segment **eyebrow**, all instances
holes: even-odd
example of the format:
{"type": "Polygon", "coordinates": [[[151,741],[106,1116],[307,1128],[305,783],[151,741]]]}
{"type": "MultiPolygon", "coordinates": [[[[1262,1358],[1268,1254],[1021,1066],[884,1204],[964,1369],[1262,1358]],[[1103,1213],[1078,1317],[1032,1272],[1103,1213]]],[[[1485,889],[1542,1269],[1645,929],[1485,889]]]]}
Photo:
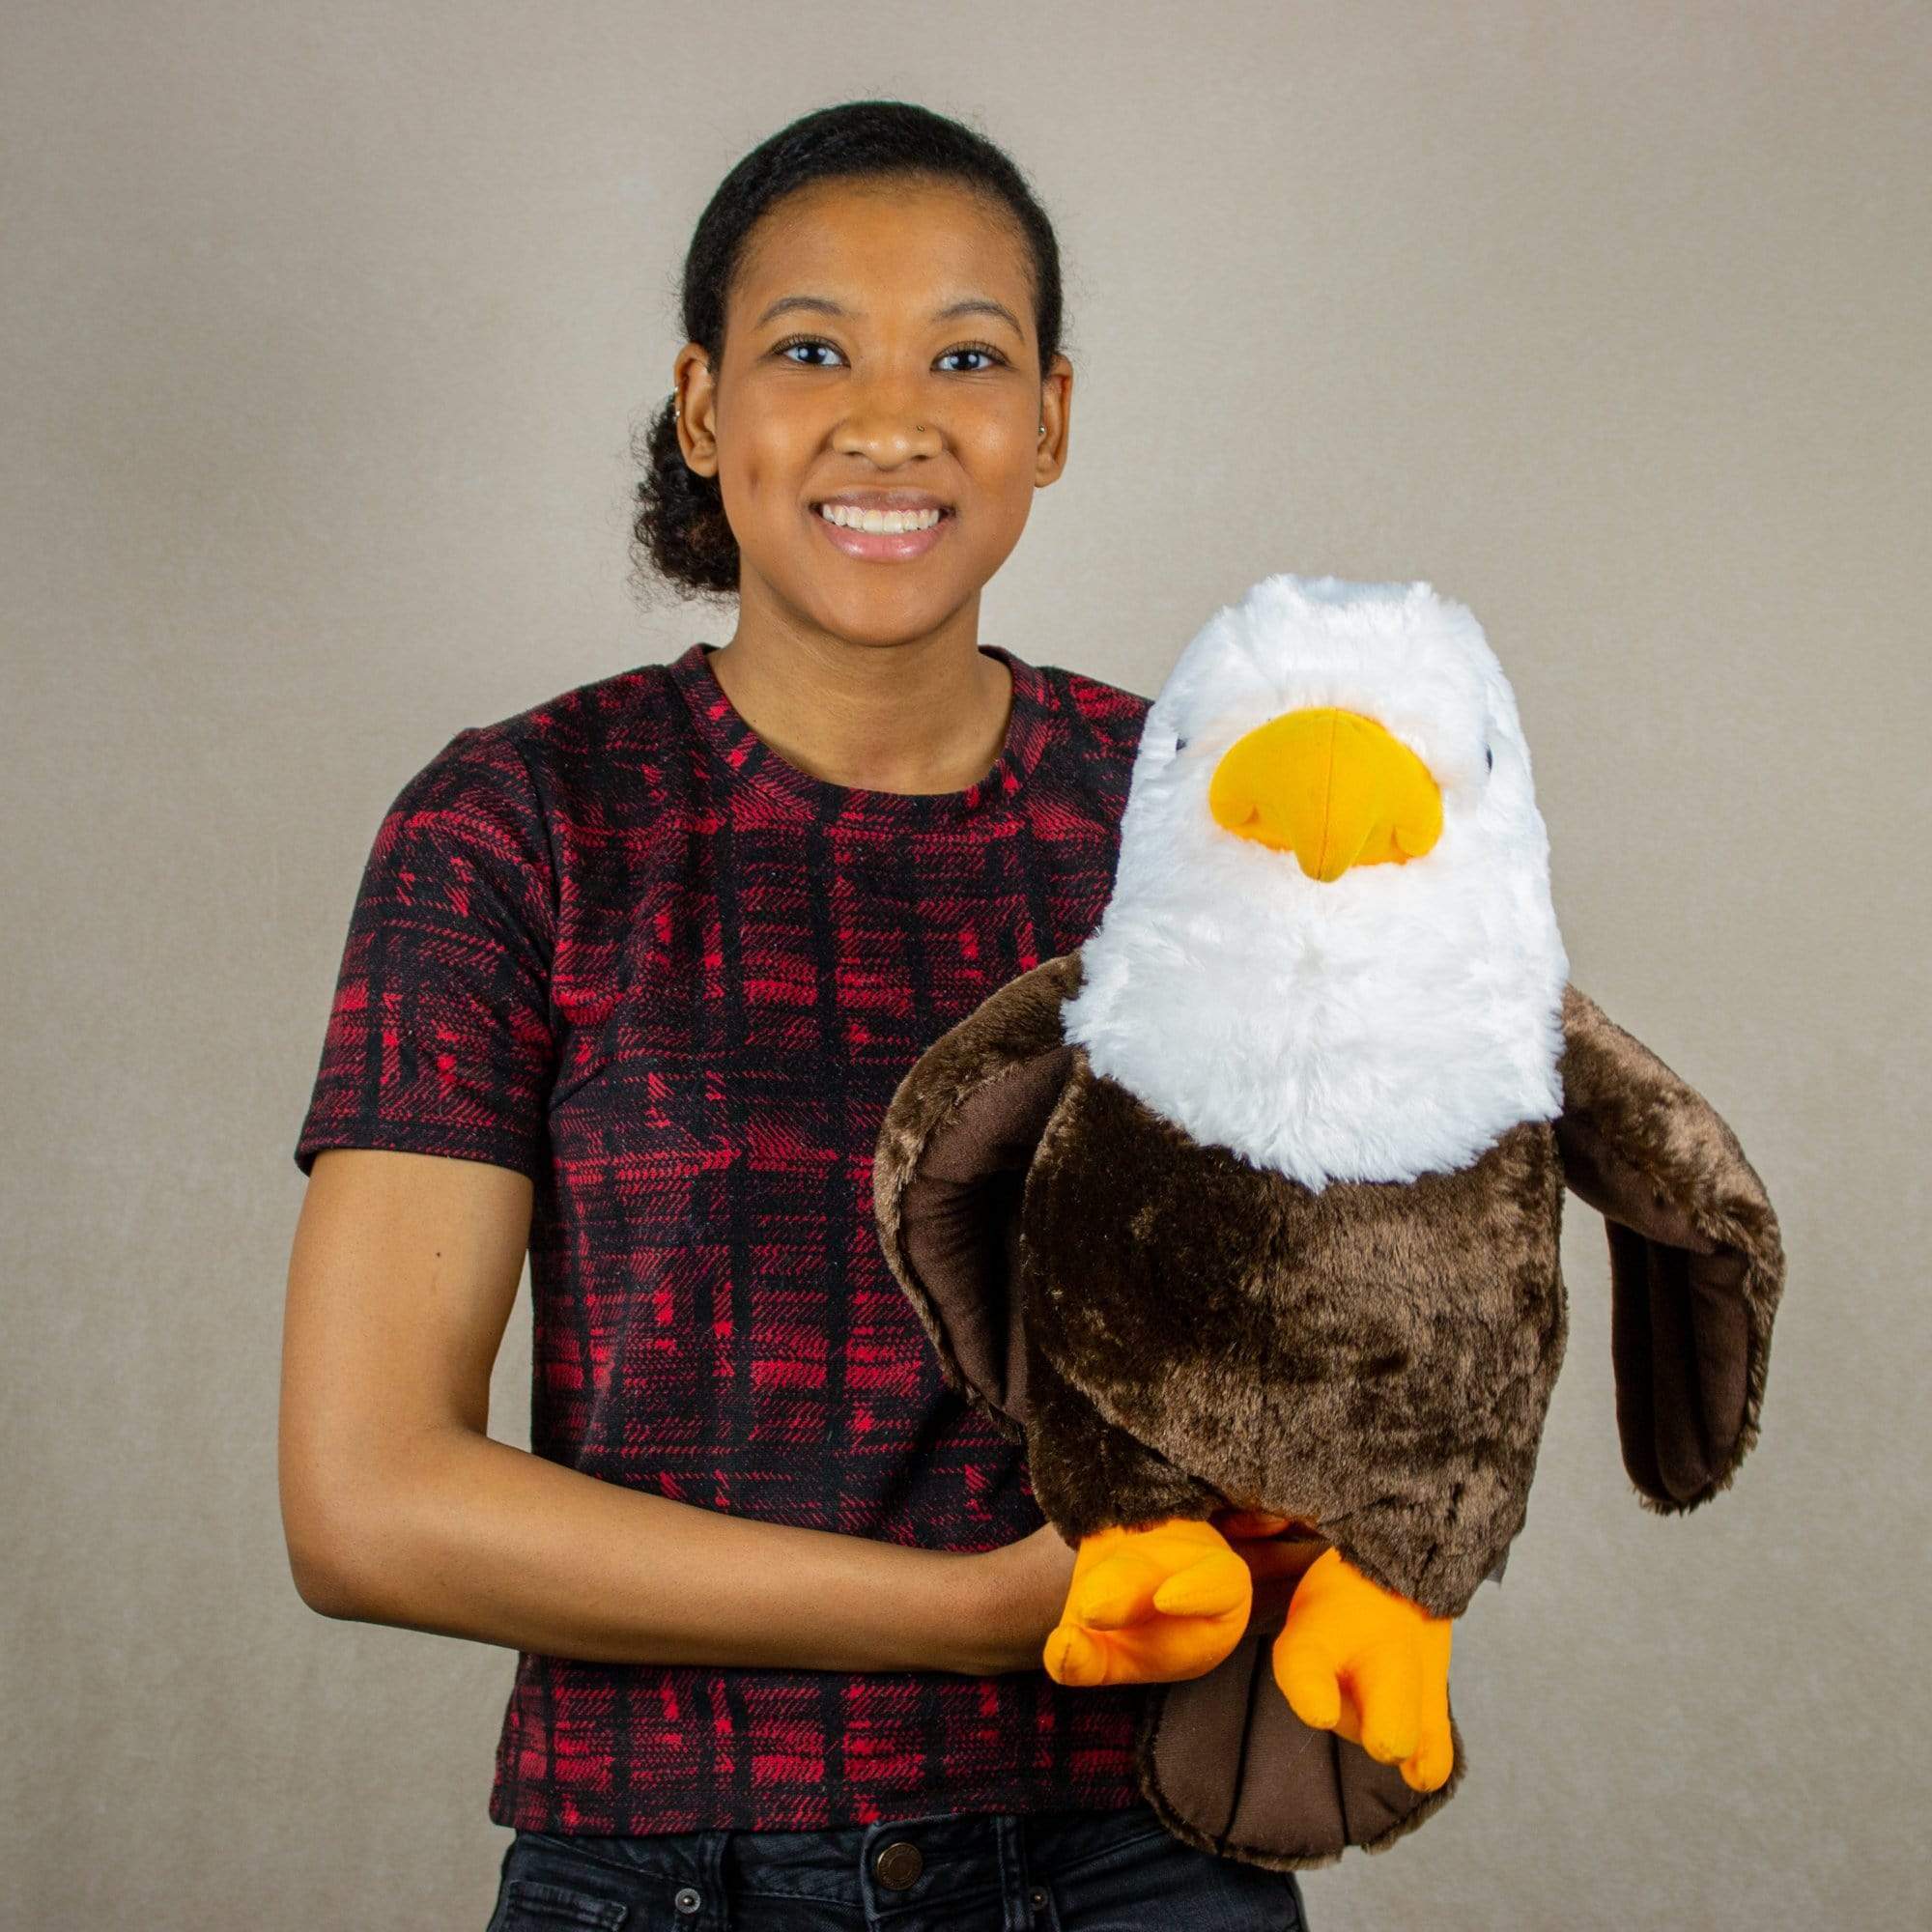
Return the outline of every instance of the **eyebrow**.
{"type": "MultiPolygon", "coordinates": [[[[860,317],[864,312],[848,310],[831,298],[803,295],[791,295],[775,301],[757,317],[753,327],[761,327],[780,315],[796,310],[810,309],[843,317],[860,317]]],[[[958,301],[935,310],[932,320],[944,322],[971,314],[990,315],[1003,320],[1023,339],[1024,330],[1012,312],[1001,303],[985,298],[973,298],[958,301]]]]}

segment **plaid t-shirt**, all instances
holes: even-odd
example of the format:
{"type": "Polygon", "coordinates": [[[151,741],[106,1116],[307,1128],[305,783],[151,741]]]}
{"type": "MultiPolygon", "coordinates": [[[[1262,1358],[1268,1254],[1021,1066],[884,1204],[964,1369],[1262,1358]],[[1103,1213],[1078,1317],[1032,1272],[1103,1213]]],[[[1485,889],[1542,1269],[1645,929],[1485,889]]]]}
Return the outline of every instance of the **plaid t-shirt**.
{"type": "MultiPolygon", "coordinates": [[[[767,749],[730,704],[699,641],[674,660],[619,672],[494,724],[463,728],[402,789],[379,829],[358,891],[297,1164],[330,1147],[383,1148],[497,1162],[532,1179],[533,1323],[532,1449],[587,1474],[713,1510],[944,1550],[1004,1547],[1042,1525],[1023,1455],[942,1381],[931,1348],[878,1245],[870,1178],[876,1135],[895,1087],[928,1044],[1018,973],[1085,940],[1110,895],[1130,769],[1150,699],[1092,677],[980,645],[1012,673],[1009,727],[993,769],[963,792],[913,795],[842,787],[812,777],[767,749]]],[[[1061,1688],[1039,1668],[996,1676],[604,1663],[522,1653],[505,1714],[489,1810],[496,1823],[563,1834],[829,1829],[936,1810],[1120,1809],[1142,1801],[1132,1763],[1141,1687],[1061,1688]]]]}

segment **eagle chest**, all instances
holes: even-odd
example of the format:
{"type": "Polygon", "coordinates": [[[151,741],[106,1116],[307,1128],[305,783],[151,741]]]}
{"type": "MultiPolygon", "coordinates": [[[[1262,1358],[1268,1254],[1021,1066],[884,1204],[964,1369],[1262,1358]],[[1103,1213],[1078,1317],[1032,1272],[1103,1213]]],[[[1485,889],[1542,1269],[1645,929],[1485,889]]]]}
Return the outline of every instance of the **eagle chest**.
{"type": "Polygon", "coordinates": [[[1403,1491],[1418,1508],[1451,1500],[1464,1536],[1486,1533],[1473,1515],[1513,1518],[1492,1527],[1505,1541],[1517,1526],[1566,1334],[1558,1253],[1564,1179],[1553,1128],[1545,1121],[1519,1123],[1465,1170],[1401,1182],[1332,1182],[1319,1193],[1219,1146],[1199,1143],[1091,1065],[1079,1050],[1030,1167],[1021,1207],[1019,1289],[1029,1329],[1050,1360],[1112,1420],[1232,1497],[1325,1519],[1403,1491]]]}

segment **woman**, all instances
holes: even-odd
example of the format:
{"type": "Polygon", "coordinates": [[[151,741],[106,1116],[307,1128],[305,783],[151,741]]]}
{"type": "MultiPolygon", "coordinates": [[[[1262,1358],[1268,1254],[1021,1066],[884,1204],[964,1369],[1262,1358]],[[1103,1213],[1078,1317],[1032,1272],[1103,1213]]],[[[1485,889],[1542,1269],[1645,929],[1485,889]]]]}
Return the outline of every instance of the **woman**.
{"type": "Polygon", "coordinates": [[[1060,1687],[1039,1668],[1074,1563],[1034,1501],[1022,1455],[949,1391],[875,1241],[869,1159],[885,1106],[918,1054],[1009,978],[1086,937],[1110,892],[1120,815],[1147,698],[978,640],[980,596],[1065,462],[1071,388],[1054,232],[1012,162],[971,129],[905,102],[859,101],[806,116],[749,154],[719,186],[689,246],[673,389],[651,429],[636,536],[652,571],[683,590],[737,599],[732,637],[578,688],[506,721],[461,729],[396,798],[365,869],[298,1161],[312,1177],[290,1270],[281,1436],[283,1511],[297,1585],[316,1609],[517,1648],[489,1815],[513,1829],[492,1932],[534,1924],[854,1925],[890,1913],[897,1924],[1296,1925],[1294,1878],[1206,1857],[1164,1833],[1133,1777],[1136,1686],[1060,1687]],[[535,1326],[530,1455],[487,1437],[488,1380],[528,1247],[535,1326]]]}

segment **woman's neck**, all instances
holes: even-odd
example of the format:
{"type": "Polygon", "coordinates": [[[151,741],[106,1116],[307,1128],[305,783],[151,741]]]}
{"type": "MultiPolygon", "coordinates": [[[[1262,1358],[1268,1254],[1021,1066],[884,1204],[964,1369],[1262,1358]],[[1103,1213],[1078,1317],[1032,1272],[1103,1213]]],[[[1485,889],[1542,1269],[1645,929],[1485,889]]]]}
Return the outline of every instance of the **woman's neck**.
{"type": "Polygon", "coordinates": [[[787,762],[825,781],[855,788],[915,795],[964,790],[990,770],[1005,745],[1011,698],[1010,675],[997,659],[980,649],[971,631],[901,644],[864,645],[746,634],[742,624],[729,641],[709,653],[708,662],[732,707],[758,737],[787,762]]]}

